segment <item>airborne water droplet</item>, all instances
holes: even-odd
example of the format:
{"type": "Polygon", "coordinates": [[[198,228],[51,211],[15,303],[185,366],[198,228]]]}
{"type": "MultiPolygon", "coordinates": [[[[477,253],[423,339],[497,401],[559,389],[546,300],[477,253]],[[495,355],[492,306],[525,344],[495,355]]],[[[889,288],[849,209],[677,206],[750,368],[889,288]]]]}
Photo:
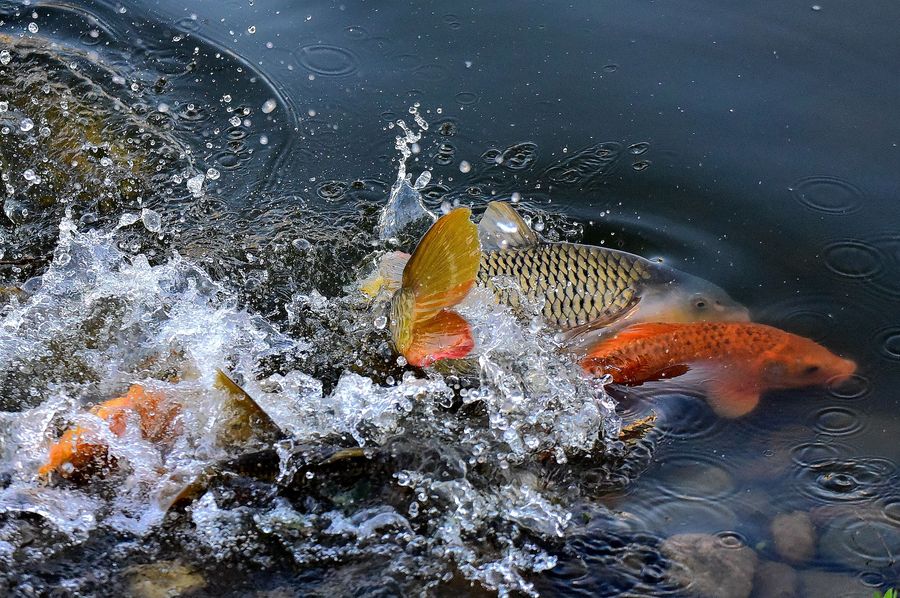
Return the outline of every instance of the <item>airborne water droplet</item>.
{"type": "Polygon", "coordinates": [[[161,217],[159,213],[151,209],[144,208],[141,213],[141,219],[143,224],[148,231],[155,233],[159,233],[161,230],[161,217]]]}
{"type": "Polygon", "coordinates": [[[277,105],[276,101],[273,99],[269,99],[262,105],[261,109],[263,113],[268,114],[272,112],[276,109],[277,105]]]}

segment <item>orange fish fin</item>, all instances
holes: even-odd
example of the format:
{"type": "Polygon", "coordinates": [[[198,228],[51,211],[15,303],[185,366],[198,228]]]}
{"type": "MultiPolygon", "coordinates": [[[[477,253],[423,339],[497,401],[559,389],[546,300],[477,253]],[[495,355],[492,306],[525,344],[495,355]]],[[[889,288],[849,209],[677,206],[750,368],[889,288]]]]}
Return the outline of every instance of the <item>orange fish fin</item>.
{"type": "Polygon", "coordinates": [[[761,389],[754,383],[751,373],[739,369],[717,374],[718,375],[707,382],[708,394],[707,399],[714,412],[721,417],[732,419],[744,416],[751,412],[757,405],[760,399],[761,389]]]}
{"type": "Polygon", "coordinates": [[[474,342],[469,325],[464,318],[455,312],[443,310],[429,320],[416,326],[414,338],[405,356],[410,364],[421,367],[430,365],[436,361],[446,359],[459,359],[466,356],[474,346],[474,342]]]}
{"type": "MultiPolygon", "coordinates": [[[[469,220],[470,211],[466,208],[457,208],[439,219],[424,236],[404,268],[401,287],[392,299],[390,310],[390,329],[395,348],[413,364],[419,359],[411,359],[410,348],[415,343],[419,348],[433,345],[434,340],[416,338],[421,334],[433,336],[437,331],[434,327],[443,322],[459,328],[459,323],[445,318],[432,321],[440,312],[461,302],[475,282],[475,278],[480,265],[481,253],[476,226],[469,220]]],[[[420,358],[430,353],[420,353],[416,356],[420,358]]]]}

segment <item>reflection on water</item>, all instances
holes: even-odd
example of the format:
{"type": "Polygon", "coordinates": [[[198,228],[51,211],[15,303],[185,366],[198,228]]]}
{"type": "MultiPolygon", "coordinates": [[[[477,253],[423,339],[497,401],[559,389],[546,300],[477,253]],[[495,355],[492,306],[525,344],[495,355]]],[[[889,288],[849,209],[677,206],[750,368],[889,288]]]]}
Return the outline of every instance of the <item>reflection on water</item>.
{"type": "Polygon", "coordinates": [[[777,26],[754,6],[574,6],[567,11],[513,5],[370,7],[321,3],[162,3],[149,7],[100,2],[0,5],[0,168],[5,189],[0,229],[0,563],[7,572],[0,591],[39,594],[59,587],[84,594],[179,592],[231,594],[534,592],[594,595],[864,595],[899,584],[900,496],[898,401],[900,240],[897,234],[897,122],[886,118],[900,98],[884,82],[894,75],[896,7],[781,6],[777,26]],[[555,353],[550,336],[525,328],[483,296],[468,306],[481,341],[494,348],[468,372],[417,375],[397,365],[380,318],[351,291],[381,249],[410,248],[414,234],[378,241],[379,219],[399,170],[411,174],[429,211],[508,198],[543,236],[633,251],[714,281],[750,307],[755,319],[810,337],[857,360],[861,369],[842,387],[771,393],[749,417],[730,422],[714,417],[698,390],[673,384],[662,393],[610,390],[619,407],[555,353]],[[104,482],[43,484],[34,475],[51,438],[72,422],[91,424],[82,407],[118,396],[134,381],[155,385],[189,402],[181,443],[165,449],[109,437],[118,466],[104,482]],[[220,396],[209,383],[216,366],[232,370],[290,437],[253,454],[220,444],[214,433],[220,396]],[[645,435],[618,442],[619,423],[657,417],[645,435]],[[195,502],[166,511],[172,493],[200,479],[195,502]],[[419,140],[402,135],[398,119],[415,126],[429,129],[419,140]],[[709,20],[684,18],[700,8],[709,20]]]}

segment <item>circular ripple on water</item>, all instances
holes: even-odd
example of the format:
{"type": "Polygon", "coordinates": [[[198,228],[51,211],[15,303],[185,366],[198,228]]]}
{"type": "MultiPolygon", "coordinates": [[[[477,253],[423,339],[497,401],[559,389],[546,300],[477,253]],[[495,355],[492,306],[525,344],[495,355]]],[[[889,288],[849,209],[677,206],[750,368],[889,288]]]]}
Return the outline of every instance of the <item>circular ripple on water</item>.
{"type": "Polygon", "coordinates": [[[537,159],[537,155],[538,145],[532,142],[523,142],[509,147],[502,153],[501,160],[501,164],[505,169],[516,171],[525,170],[531,167],[537,159]]]}
{"type": "Polygon", "coordinates": [[[814,417],[814,426],[819,432],[833,436],[848,436],[856,434],[863,430],[864,425],[862,416],[854,409],[846,407],[827,407],[818,411],[814,417]]]}
{"type": "Polygon", "coordinates": [[[884,265],[882,257],[878,249],[865,242],[857,240],[842,240],[827,245],[824,249],[824,253],[826,265],[831,271],[843,277],[856,279],[874,277],[880,273],[884,265]]]}
{"type": "Polygon", "coordinates": [[[811,467],[815,464],[828,460],[836,459],[841,454],[846,454],[850,449],[848,446],[836,443],[814,442],[808,442],[797,445],[791,449],[791,457],[793,462],[797,465],[804,468],[811,467]]]}
{"type": "Polygon", "coordinates": [[[880,354],[884,357],[892,361],[900,360],[900,327],[891,327],[882,330],[877,334],[876,339],[879,349],[880,354]]]}
{"type": "Polygon", "coordinates": [[[344,76],[354,73],[358,68],[358,60],[354,54],[348,50],[339,46],[323,44],[311,44],[298,49],[297,58],[300,64],[309,70],[321,76],[344,76]]]}
{"type": "Polygon", "coordinates": [[[820,536],[819,545],[820,556],[824,559],[857,569],[882,569],[896,566],[897,556],[900,552],[900,527],[897,522],[890,519],[876,509],[859,508],[850,513],[839,515],[829,522],[820,536]]]}
{"type": "Polygon", "coordinates": [[[726,468],[723,464],[714,458],[696,454],[694,455],[682,455],[668,459],[660,465],[654,476],[658,483],[660,490],[669,495],[684,499],[706,500],[723,498],[735,492],[735,483],[733,473],[726,468]]]}
{"type": "Polygon", "coordinates": [[[814,176],[801,179],[792,185],[790,189],[797,200],[805,206],[815,211],[828,214],[847,214],[852,213],[860,209],[864,202],[864,194],[858,187],[840,178],[825,176],[814,176]]]}
{"type": "Polygon", "coordinates": [[[739,523],[739,519],[734,511],[724,501],[711,498],[684,500],[674,500],[670,497],[656,495],[645,502],[637,499],[636,504],[629,504],[628,511],[630,516],[637,520],[644,529],[663,534],[691,532],[714,533],[735,528],[739,523]]]}
{"type": "Polygon", "coordinates": [[[475,103],[478,101],[478,97],[475,93],[467,92],[461,92],[456,94],[455,98],[458,103],[464,105],[470,105],[475,103]]]}
{"type": "Polygon", "coordinates": [[[880,496],[885,489],[887,483],[897,467],[889,460],[880,458],[837,459],[831,458],[820,460],[800,469],[795,484],[800,493],[821,503],[854,503],[871,501],[880,496]]]}
{"type": "Polygon", "coordinates": [[[868,378],[857,374],[853,374],[845,381],[838,385],[833,386],[829,386],[828,391],[830,395],[836,398],[844,400],[856,400],[864,397],[869,393],[870,387],[870,382],[868,378]]]}
{"type": "Polygon", "coordinates": [[[348,183],[341,181],[334,180],[330,181],[325,181],[317,186],[316,192],[319,197],[328,202],[334,202],[339,200],[344,197],[348,187],[348,183]]]}

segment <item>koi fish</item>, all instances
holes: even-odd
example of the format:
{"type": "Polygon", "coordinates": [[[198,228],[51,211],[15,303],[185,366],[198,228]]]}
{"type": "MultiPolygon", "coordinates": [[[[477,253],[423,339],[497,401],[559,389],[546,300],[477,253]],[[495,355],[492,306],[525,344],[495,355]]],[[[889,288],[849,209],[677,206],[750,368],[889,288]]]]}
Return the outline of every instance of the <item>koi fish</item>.
{"type": "MultiPolygon", "coordinates": [[[[102,403],[89,411],[106,422],[109,430],[118,437],[125,436],[130,422],[137,422],[143,439],[155,444],[169,444],[181,431],[179,417],[183,409],[181,404],[167,399],[163,393],[146,391],[141,385],[135,384],[130,387],[126,395],[102,403]]],[[[217,370],[214,387],[225,392],[226,400],[217,435],[220,443],[230,446],[245,443],[253,437],[270,440],[281,436],[282,432],[261,407],[238,385],[221,370],[217,370]]],[[[107,446],[92,432],[80,426],[68,430],[50,447],[47,461],[39,470],[39,474],[44,475],[57,471],[64,477],[83,472],[95,463],[102,462],[107,456],[107,446]]]]}
{"type": "MultiPolygon", "coordinates": [[[[124,436],[128,428],[129,418],[132,414],[137,416],[142,437],[152,442],[161,442],[173,436],[176,432],[176,419],[181,410],[177,404],[167,404],[163,395],[159,393],[148,392],[142,386],[135,384],[130,387],[126,395],[112,399],[94,407],[90,412],[106,422],[110,431],[117,436],[124,436]]],[[[79,426],[65,431],[58,441],[50,447],[48,460],[39,470],[39,474],[44,475],[57,471],[65,477],[82,471],[94,463],[107,457],[107,447],[93,433],[79,426]]]]}
{"type": "MultiPolygon", "coordinates": [[[[714,284],[629,253],[600,247],[569,243],[554,243],[543,241],[506,202],[490,202],[478,227],[478,257],[476,282],[493,290],[498,301],[515,309],[520,307],[523,299],[543,303],[542,316],[548,324],[566,334],[571,350],[596,342],[596,332],[604,332],[613,324],[621,326],[623,322],[654,321],[686,322],[701,321],[749,321],[748,311],[714,284]],[[501,277],[517,282],[518,290],[496,283],[501,277]]],[[[401,252],[393,252],[383,256],[375,273],[363,282],[361,288],[371,298],[384,290],[395,294],[406,280],[408,264],[415,258],[401,252]]],[[[456,253],[466,254],[472,250],[471,245],[455,245],[452,240],[443,242],[445,259],[456,259],[456,253]]],[[[460,322],[451,318],[455,329],[449,336],[455,338],[462,330],[460,322]]],[[[437,260],[430,264],[438,270],[448,266],[437,260]]],[[[436,224],[426,235],[441,236],[436,224]]]]}
{"type": "Polygon", "coordinates": [[[769,326],[753,323],[701,322],[697,323],[644,323],[631,326],[592,347],[581,363],[585,370],[595,376],[611,375],[613,382],[626,385],[639,385],[645,382],[678,376],[692,369],[708,374],[704,383],[709,392],[708,399],[713,410],[720,416],[734,418],[747,414],[757,406],[761,393],[769,390],[797,388],[843,382],[856,371],[856,365],[853,361],[836,356],[824,347],[806,338],[769,326]]]}

